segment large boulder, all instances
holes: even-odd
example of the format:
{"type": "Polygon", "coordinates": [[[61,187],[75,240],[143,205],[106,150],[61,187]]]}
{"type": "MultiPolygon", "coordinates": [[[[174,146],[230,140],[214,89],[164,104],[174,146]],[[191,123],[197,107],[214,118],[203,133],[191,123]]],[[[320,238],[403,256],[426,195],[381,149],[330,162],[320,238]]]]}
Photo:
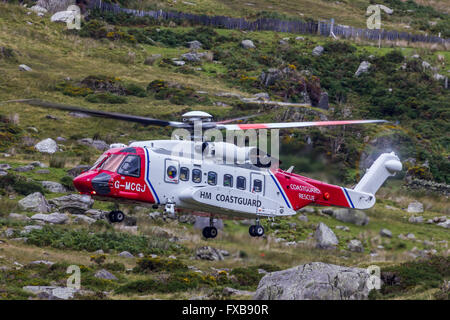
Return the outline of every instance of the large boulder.
{"type": "Polygon", "coordinates": [[[341,208],[337,209],[328,209],[322,210],[322,213],[328,214],[332,216],[334,218],[338,220],[343,222],[350,223],[361,226],[367,225],[369,221],[369,218],[363,211],[359,210],[350,209],[344,208],[341,208]]]}
{"type": "Polygon", "coordinates": [[[95,201],[88,195],[71,194],[53,199],[48,202],[53,205],[57,207],[59,211],[67,211],[73,214],[84,214],[87,210],[91,209],[95,201]]]}
{"type": "Polygon", "coordinates": [[[369,290],[367,284],[369,276],[365,269],[346,267],[318,262],[313,262],[292,268],[267,274],[261,279],[254,297],[257,300],[360,300],[368,298],[369,290]]]}
{"type": "Polygon", "coordinates": [[[95,273],[94,277],[101,279],[110,280],[117,280],[117,277],[115,276],[111,273],[105,269],[101,269],[95,273]]]}
{"type": "Polygon", "coordinates": [[[244,49],[252,49],[256,48],[252,40],[251,40],[245,39],[247,40],[242,40],[241,45],[244,49]]]}
{"type": "Polygon", "coordinates": [[[202,43],[196,40],[191,41],[187,42],[188,47],[192,50],[194,50],[201,49],[202,47],[202,43]]]}
{"type": "Polygon", "coordinates": [[[317,228],[316,229],[314,236],[317,242],[317,247],[321,249],[330,249],[335,248],[338,244],[339,243],[338,239],[334,233],[328,226],[321,222],[320,222],[317,228]]]}
{"type": "Polygon", "coordinates": [[[23,290],[37,295],[38,297],[43,298],[50,300],[65,300],[72,299],[76,293],[80,291],[74,288],[68,287],[45,286],[24,286],[23,290]]]}
{"type": "Polygon", "coordinates": [[[50,208],[47,201],[43,195],[39,192],[38,192],[31,194],[22,199],[18,202],[19,207],[23,210],[41,213],[48,213],[50,210],[50,208]]]}
{"type": "Polygon", "coordinates": [[[58,151],[58,146],[56,142],[53,139],[49,138],[39,142],[35,145],[35,149],[40,152],[43,153],[47,153],[52,154],[58,151]]]}
{"type": "Polygon", "coordinates": [[[66,214],[56,213],[53,213],[49,214],[37,214],[32,216],[31,219],[33,220],[37,220],[42,221],[47,223],[58,224],[64,224],[68,221],[68,217],[66,214]]]}
{"type": "Polygon", "coordinates": [[[216,249],[209,246],[205,246],[197,249],[196,252],[195,258],[198,259],[202,260],[217,261],[222,260],[224,259],[222,254],[221,251],[216,249]]]}
{"type": "Polygon", "coordinates": [[[360,240],[354,239],[352,240],[350,240],[348,244],[348,249],[353,252],[363,252],[364,250],[364,248],[360,240]]]}
{"type": "Polygon", "coordinates": [[[423,204],[417,201],[412,201],[414,202],[409,203],[407,210],[408,213],[420,213],[424,212],[423,204]]]}
{"type": "Polygon", "coordinates": [[[109,145],[105,142],[102,140],[94,140],[90,138],[84,138],[79,140],[78,139],[78,143],[88,146],[96,148],[97,150],[104,151],[109,149],[109,145]]]}
{"type": "Polygon", "coordinates": [[[72,5],[76,4],[76,0],[40,0],[38,1],[37,1],[36,5],[46,9],[48,11],[53,13],[66,10],[70,5],[72,5]]]}
{"type": "Polygon", "coordinates": [[[42,181],[41,183],[45,189],[53,193],[66,193],[67,191],[67,189],[61,184],[57,182],[49,181],[42,181]]]}
{"type": "Polygon", "coordinates": [[[313,49],[312,54],[314,56],[318,56],[322,55],[323,51],[324,53],[324,48],[321,46],[317,46],[313,49]]]}
{"type": "Polygon", "coordinates": [[[355,77],[359,77],[361,74],[366,73],[368,72],[371,65],[368,61],[362,61],[359,66],[356,72],[355,73],[355,77]]]}

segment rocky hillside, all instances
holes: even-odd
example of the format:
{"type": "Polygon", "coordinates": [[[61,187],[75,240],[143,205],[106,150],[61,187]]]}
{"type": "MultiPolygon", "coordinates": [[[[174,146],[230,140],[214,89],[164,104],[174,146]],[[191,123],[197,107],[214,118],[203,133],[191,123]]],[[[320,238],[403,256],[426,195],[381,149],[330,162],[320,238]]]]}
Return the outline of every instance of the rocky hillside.
{"type": "Polygon", "coordinates": [[[51,23],[49,13],[36,12],[14,4],[0,3],[0,101],[24,98],[36,98],[97,109],[175,120],[188,110],[205,110],[220,119],[258,113],[264,114],[255,121],[284,121],[378,117],[392,120],[390,124],[381,126],[283,131],[281,151],[285,168],[294,163],[296,172],[351,186],[379,152],[394,150],[399,153],[407,170],[379,191],[377,205],[365,213],[333,208],[306,208],[295,217],[264,223],[267,234],[262,240],[248,237],[248,221],[223,221],[223,229],[216,240],[202,240],[199,229],[204,223],[203,219],[185,215],[171,217],[139,207],[123,207],[129,217],[122,225],[112,224],[104,217],[113,205],[73,194],[72,179],[112,143],[170,137],[169,130],[91,118],[75,113],[50,112],[16,103],[0,106],[0,298],[5,299],[84,299],[145,299],[284,298],[337,298],[341,299],[392,298],[448,299],[449,262],[448,233],[450,212],[447,205],[449,177],[448,148],[448,91],[445,86],[450,56],[443,48],[429,49],[413,47],[378,47],[316,37],[268,32],[249,33],[136,19],[128,16],[115,17],[92,14],[79,31],[67,31],[64,24],[51,23]],[[380,291],[366,289],[364,269],[373,264],[381,267],[384,285],[380,291]],[[343,267],[350,276],[314,289],[307,284],[312,278],[320,281],[324,273],[333,278],[343,267]],[[81,290],[65,288],[70,264],[80,266],[81,290]],[[347,290],[349,279],[358,279],[362,290],[347,290]],[[283,294],[272,296],[275,283],[283,283],[283,294]],[[302,280],[294,284],[290,283],[291,276],[302,280]],[[342,288],[349,294],[334,296],[342,288]],[[295,105],[307,102],[311,107],[295,105]]]}

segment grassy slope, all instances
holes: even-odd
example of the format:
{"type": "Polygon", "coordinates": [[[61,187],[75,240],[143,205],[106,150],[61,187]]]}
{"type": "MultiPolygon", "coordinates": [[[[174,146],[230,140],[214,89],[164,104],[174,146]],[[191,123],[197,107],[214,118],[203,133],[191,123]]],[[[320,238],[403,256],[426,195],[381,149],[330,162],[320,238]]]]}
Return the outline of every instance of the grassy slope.
{"type": "MultiPolygon", "coordinates": [[[[412,225],[407,222],[408,214],[402,210],[413,198],[425,203],[425,219],[450,213],[444,198],[408,193],[391,181],[380,193],[376,207],[368,211],[371,221],[365,228],[343,223],[317,213],[309,214],[310,223],[299,222],[295,217],[280,221],[279,232],[275,235],[275,228],[268,227],[269,240],[249,239],[247,228],[233,221],[227,221],[225,230],[215,241],[204,241],[192,226],[173,223],[167,224],[155,223],[188,240],[182,243],[191,250],[203,245],[210,245],[230,251],[233,257],[217,262],[189,260],[192,251],[179,256],[185,263],[196,266],[206,272],[210,272],[210,267],[225,268],[272,263],[284,268],[312,261],[321,261],[345,265],[363,267],[372,264],[388,265],[411,259],[406,252],[414,247],[423,248],[423,243],[397,239],[398,234],[414,233],[419,240],[449,240],[448,230],[432,225],[412,225]],[[335,230],[340,240],[340,247],[345,249],[347,240],[357,238],[363,241],[366,250],[363,254],[335,251],[325,251],[314,249],[308,244],[290,249],[272,240],[281,235],[292,240],[306,240],[318,221],[324,222],[335,230]],[[395,234],[392,239],[379,238],[377,234],[381,228],[388,228],[395,234]],[[334,229],[338,224],[350,227],[350,233],[334,229]],[[289,229],[288,222],[298,223],[297,230],[289,229]],[[380,254],[373,258],[369,256],[370,250],[377,250],[380,254]],[[399,210],[387,210],[385,204],[394,205],[399,210]],[[247,254],[247,258],[238,258],[240,250],[247,254]],[[375,249],[380,244],[384,245],[386,250],[375,249]]],[[[94,108],[175,119],[174,113],[178,113],[186,107],[148,98],[133,98],[128,104],[121,106],[99,106],[88,103],[83,99],[67,97],[53,90],[54,85],[66,77],[79,79],[91,74],[107,74],[145,85],[152,80],[160,78],[189,84],[195,88],[212,92],[231,91],[247,95],[236,88],[230,88],[224,81],[207,72],[194,75],[185,75],[173,72],[166,68],[145,66],[141,63],[146,55],[152,53],[161,53],[166,57],[177,57],[184,49],[172,49],[150,46],[133,47],[117,42],[99,41],[64,35],[62,26],[53,24],[34,15],[26,16],[25,11],[14,6],[0,4],[0,46],[8,46],[20,53],[17,63],[0,61],[2,75],[0,82],[0,100],[28,97],[34,97],[94,108]],[[29,64],[35,71],[29,73],[18,72],[19,63],[29,64]],[[134,63],[127,60],[129,50],[137,53],[134,63]],[[25,21],[33,22],[31,27],[25,21]]],[[[127,142],[136,139],[164,138],[170,132],[163,129],[149,129],[145,131],[131,124],[102,120],[73,118],[63,113],[54,113],[61,120],[54,122],[44,118],[47,112],[17,104],[0,107],[3,113],[19,113],[21,127],[36,126],[40,132],[33,135],[37,138],[78,135],[92,136],[99,132],[101,137],[113,141],[127,142]]],[[[63,250],[47,247],[43,248],[8,241],[0,246],[0,265],[13,266],[14,260],[23,264],[39,259],[87,265],[92,265],[89,252],[63,250]]],[[[205,294],[204,289],[179,293],[140,295],[134,293],[133,298],[185,298],[205,294]]],[[[48,163],[48,157],[37,154],[19,154],[10,159],[1,160],[15,165],[37,159],[48,163]]],[[[141,213],[139,217],[139,233],[152,236],[154,223],[141,213]]],[[[19,211],[14,200],[9,200],[3,197],[0,204],[2,215],[19,211]]],[[[231,109],[220,107],[191,106],[223,116],[231,109]]],[[[119,261],[132,268],[136,261],[121,259],[113,252],[107,255],[107,261],[119,261]]],[[[147,277],[124,273],[121,283],[147,277]]],[[[425,293],[407,293],[402,298],[432,298],[425,293]]],[[[257,33],[250,36],[263,40],[275,37],[274,33],[257,33]]],[[[51,168],[51,178],[57,180],[63,174],[61,169],[51,168]]],[[[0,225],[2,231],[15,223],[7,221],[0,225]]],[[[435,249],[445,254],[447,247],[439,244],[435,249]]],[[[95,203],[96,208],[107,209],[107,203],[95,203]]],[[[14,290],[21,287],[18,282],[5,289],[14,290]]],[[[39,180],[44,178],[34,174],[26,173],[30,177],[39,180]]],[[[67,148],[76,148],[74,141],[69,141],[67,148]]],[[[114,299],[130,298],[122,295],[113,295],[114,299]]],[[[67,165],[76,164],[75,158],[67,165]]]]}

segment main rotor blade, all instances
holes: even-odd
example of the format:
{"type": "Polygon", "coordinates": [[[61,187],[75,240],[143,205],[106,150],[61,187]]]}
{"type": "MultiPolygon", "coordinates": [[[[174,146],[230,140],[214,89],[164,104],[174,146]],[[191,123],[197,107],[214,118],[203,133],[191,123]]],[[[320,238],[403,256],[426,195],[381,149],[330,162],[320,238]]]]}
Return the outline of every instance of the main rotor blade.
{"type": "Polygon", "coordinates": [[[327,126],[346,125],[357,124],[380,123],[386,123],[386,120],[346,120],[342,121],[326,121],[304,122],[298,122],[276,123],[266,123],[244,124],[218,124],[217,129],[236,130],[261,129],[278,129],[293,128],[308,127],[327,126]]]}
{"type": "Polygon", "coordinates": [[[35,106],[60,110],[81,113],[97,117],[107,118],[138,123],[146,125],[167,126],[175,127],[180,128],[185,127],[185,123],[155,119],[139,116],[130,115],[126,114],[87,109],[74,106],[65,105],[43,101],[35,99],[23,99],[21,100],[12,100],[1,102],[4,103],[25,103],[30,105],[35,106]]]}
{"type": "Polygon", "coordinates": [[[260,115],[261,114],[255,114],[253,115],[245,116],[237,118],[224,120],[216,122],[214,123],[219,124],[225,124],[233,122],[248,120],[248,119],[256,117],[260,115]]]}

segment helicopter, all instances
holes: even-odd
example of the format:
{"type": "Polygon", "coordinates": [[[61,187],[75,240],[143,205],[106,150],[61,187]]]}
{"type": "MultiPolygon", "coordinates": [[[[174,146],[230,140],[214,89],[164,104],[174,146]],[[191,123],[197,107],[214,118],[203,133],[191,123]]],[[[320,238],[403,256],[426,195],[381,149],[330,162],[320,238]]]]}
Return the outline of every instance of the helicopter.
{"type": "MultiPolygon", "coordinates": [[[[192,213],[205,212],[209,215],[210,223],[202,231],[204,238],[215,238],[219,232],[214,224],[216,216],[235,219],[254,219],[255,223],[248,228],[251,237],[261,237],[266,232],[260,222],[261,218],[269,218],[292,216],[300,209],[308,205],[335,206],[362,210],[371,208],[376,202],[375,193],[387,179],[403,169],[399,158],[394,152],[381,154],[373,163],[353,189],[330,184],[293,173],[293,166],[285,171],[278,167],[279,160],[255,147],[239,147],[232,143],[216,141],[207,141],[195,128],[220,130],[277,129],[378,123],[388,122],[384,120],[357,120],[269,123],[241,123],[242,120],[248,120],[251,116],[215,122],[210,114],[202,111],[191,111],[182,115],[182,122],[162,120],[132,115],[94,110],[31,99],[7,101],[9,102],[24,103],[34,106],[86,114],[92,116],[186,130],[192,134],[190,139],[137,141],[129,144],[114,144],[98,158],[91,168],[74,178],[73,183],[80,194],[88,195],[97,200],[151,207],[156,209],[163,205],[165,213],[174,214],[181,211],[187,211],[192,213]]],[[[112,223],[121,223],[126,215],[119,210],[113,210],[107,216],[112,223]]]]}

